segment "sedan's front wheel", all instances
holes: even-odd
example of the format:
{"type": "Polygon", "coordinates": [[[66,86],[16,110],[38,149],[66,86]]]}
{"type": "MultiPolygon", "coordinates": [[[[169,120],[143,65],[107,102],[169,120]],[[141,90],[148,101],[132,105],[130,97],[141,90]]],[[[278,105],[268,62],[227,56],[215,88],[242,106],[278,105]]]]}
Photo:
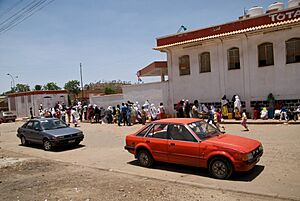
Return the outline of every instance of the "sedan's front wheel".
{"type": "Polygon", "coordinates": [[[50,141],[48,140],[44,140],[43,145],[45,151],[48,151],[52,149],[52,145],[50,141]]]}
{"type": "Polygon", "coordinates": [[[212,159],[209,164],[209,170],[213,177],[217,178],[218,179],[227,179],[231,176],[233,172],[233,168],[230,162],[226,159],[219,157],[215,157],[217,158],[212,159]]]}

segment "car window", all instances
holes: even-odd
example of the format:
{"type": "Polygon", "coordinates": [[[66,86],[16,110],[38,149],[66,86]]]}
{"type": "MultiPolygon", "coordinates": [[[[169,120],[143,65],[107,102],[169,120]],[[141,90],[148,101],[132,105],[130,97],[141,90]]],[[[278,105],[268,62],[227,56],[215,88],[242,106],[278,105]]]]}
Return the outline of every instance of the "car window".
{"type": "Polygon", "coordinates": [[[172,140],[188,141],[193,142],[197,142],[197,141],[189,131],[184,125],[178,125],[174,124],[176,125],[169,125],[168,133],[172,140]]]}
{"type": "Polygon", "coordinates": [[[214,128],[214,127],[207,123],[203,121],[196,121],[198,122],[194,122],[190,124],[188,124],[188,125],[201,140],[206,139],[212,137],[213,137],[220,134],[221,133],[214,128]]]}
{"type": "Polygon", "coordinates": [[[36,129],[40,129],[40,123],[38,121],[34,121],[33,125],[33,129],[36,130],[36,129]]]}
{"type": "Polygon", "coordinates": [[[148,134],[147,137],[154,138],[166,139],[168,138],[167,131],[168,125],[166,124],[155,124],[151,129],[148,134]]]}
{"type": "Polygon", "coordinates": [[[136,135],[136,136],[143,137],[147,134],[148,130],[153,126],[151,125],[148,126],[136,135]]]}
{"type": "Polygon", "coordinates": [[[45,120],[41,120],[41,127],[46,130],[51,130],[55,129],[66,128],[67,126],[64,122],[58,119],[43,119],[45,120]]]}
{"type": "Polygon", "coordinates": [[[33,129],[33,121],[29,121],[26,126],[27,129],[33,129]]]}

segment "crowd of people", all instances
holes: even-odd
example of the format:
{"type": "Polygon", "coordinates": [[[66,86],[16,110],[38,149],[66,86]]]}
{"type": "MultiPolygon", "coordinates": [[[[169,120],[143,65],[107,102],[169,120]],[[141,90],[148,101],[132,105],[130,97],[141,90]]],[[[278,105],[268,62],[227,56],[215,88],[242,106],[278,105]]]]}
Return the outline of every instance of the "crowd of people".
{"type": "MultiPolygon", "coordinates": [[[[130,126],[136,123],[145,124],[147,120],[153,121],[154,120],[166,118],[166,112],[163,103],[160,103],[157,107],[147,100],[141,105],[137,102],[128,101],[117,105],[104,108],[94,104],[81,103],[80,101],[75,101],[72,106],[66,106],[63,102],[61,105],[58,101],[53,108],[44,108],[41,103],[39,110],[39,116],[50,117],[56,117],[69,124],[72,123],[77,127],[80,122],[84,121],[92,123],[105,123],[110,124],[115,123],[119,126],[130,126]]],[[[181,100],[175,105],[176,115],[179,118],[196,118],[207,119],[207,122],[213,125],[220,130],[224,130],[224,127],[220,126],[220,124],[224,119],[233,118],[237,120],[241,120],[241,123],[246,130],[249,130],[247,126],[247,117],[252,116],[253,119],[260,119],[297,120],[300,115],[300,106],[292,109],[286,107],[279,102],[275,102],[274,96],[270,93],[267,99],[269,107],[256,104],[253,109],[252,114],[243,109],[242,106],[241,100],[237,94],[233,96],[231,104],[233,107],[229,108],[230,101],[226,98],[226,94],[221,99],[219,108],[215,108],[213,104],[209,105],[201,104],[196,99],[191,103],[187,100],[181,100]]],[[[30,111],[32,118],[32,107],[30,111]]]]}
{"type": "MultiPolygon", "coordinates": [[[[75,127],[79,125],[79,122],[86,121],[92,123],[105,123],[109,124],[116,123],[120,126],[130,126],[136,123],[140,123],[144,125],[148,119],[152,121],[158,119],[162,119],[166,117],[165,107],[161,102],[157,108],[147,100],[142,106],[138,102],[134,103],[130,101],[106,108],[100,107],[94,104],[88,104],[77,101],[70,107],[66,106],[63,102],[61,105],[58,101],[53,108],[43,108],[43,105],[41,103],[39,110],[39,116],[48,117],[54,117],[60,119],[66,123],[74,123],[75,127]]],[[[31,114],[32,118],[34,116],[31,114]]]]}

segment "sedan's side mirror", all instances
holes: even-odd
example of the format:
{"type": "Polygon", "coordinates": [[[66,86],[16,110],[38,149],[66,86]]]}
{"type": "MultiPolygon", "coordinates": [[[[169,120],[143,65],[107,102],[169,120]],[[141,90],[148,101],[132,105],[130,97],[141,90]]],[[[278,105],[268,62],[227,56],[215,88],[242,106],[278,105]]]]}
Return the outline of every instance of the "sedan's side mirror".
{"type": "Polygon", "coordinates": [[[35,127],[34,130],[37,131],[41,131],[41,129],[37,127],[35,127]]]}

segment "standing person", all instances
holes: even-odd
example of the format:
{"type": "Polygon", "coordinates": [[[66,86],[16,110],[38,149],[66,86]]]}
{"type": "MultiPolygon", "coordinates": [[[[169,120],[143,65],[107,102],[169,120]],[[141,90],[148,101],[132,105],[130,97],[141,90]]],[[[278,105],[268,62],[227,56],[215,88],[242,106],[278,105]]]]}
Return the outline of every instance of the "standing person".
{"type": "Polygon", "coordinates": [[[192,118],[199,118],[199,112],[200,114],[198,107],[199,109],[199,104],[198,100],[194,100],[194,104],[192,108],[192,118]]]}
{"type": "Polygon", "coordinates": [[[33,119],[33,110],[31,106],[30,109],[30,118],[33,119]]]}
{"type": "Polygon", "coordinates": [[[178,111],[177,116],[179,118],[184,118],[184,110],[183,106],[184,102],[182,99],[179,103],[178,111]]]}
{"type": "Polygon", "coordinates": [[[234,104],[234,116],[236,120],[239,120],[241,117],[241,109],[242,107],[241,102],[238,96],[236,94],[234,104]]]}
{"type": "Polygon", "coordinates": [[[72,108],[71,113],[72,117],[72,121],[73,121],[75,127],[79,126],[78,125],[79,114],[78,113],[76,110],[76,108],[72,108]]]}
{"type": "Polygon", "coordinates": [[[228,106],[229,102],[226,97],[226,95],[224,95],[221,100],[221,104],[222,108],[221,107],[222,111],[222,116],[225,120],[225,117],[227,120],[228,116],[228,106]]]}
{"type": "Polygon", "coordinates": [[[157,111],[154,104],[151,104],[150,108],[151,120],[153,121],[157,119],[157,111]]]}
{"type": "Polygon", "coordinates": [[[247,124],[247,119],[246,110],[243,110],[241,124],[245,129],[245,131],[249,131],[247,124]]]}
{"type": "Polygon", "coordinates": [[[222,126],[220,125],[222,118],[222,114],[220,109],[218,108],[217,107],[215,114],[214,114],[216,122],[216,124],[217,128],[220,132],[222,127],[223,131],[225,130],[224,126],[222,126]]]}
{"type": "Polygon", "coordinates": [[[95,108],[94,114],[95,112],[95,119],[96,123],[99,123],[100,117],[100,110],[97,105],[95,108]]]}
{"type": "Polygon", "coordinates": [[[215,125],[214,116],[214,111],[212,107],[213,106],[208,107],[210,108],[208,111],[208,118],[207,123],[209,124],[211,121],[213,125],[217,127],[216,123],[215,125]]]}
{"type": "Polygon", "coordinates": [[[87,120],[87,105],[84,105],[83,108],[83,112],[84,120],[87,120]]]}
{"type": "Polygon", "coordinates": [[[88,107],[88,119],[90,122],[91,124],[93,122],[94,116],[94,109],[93,105],[89,104],[91,105],[88,107]]]}
{"type": "Polygon", "coordinates": [[[274,117],[275,100],[275,98],[272,93],[270,93],[267,98],[268,106],[268,118],[273,119],[274,117]]]}
{"type": "Polygon", "coordinates": [[[118,126],[121,126],[122,117],[120,107],[120,106],[118,103],[116,110],[116,117],[118,122],[118,126]]]}
{"type": "Polygon", "coordinates": [[[159,107],[158,110],[158,119],[164,119],[165,117],[165,110],[162,102],[161,102],[159,107]]]}
{"type": "Polygon", "coordinates": [[[190,118],[190,109],[191,111],[190,105],[188,100],[186,100],[184,106],[184,115],[186,118],[190,118]]]}
{"type": "Polygon", "coordinates": [[[126,116],[127,122],[127,126],[131,126],[131,108],[128,103],[126,105],[127,109],[126,116]]]}
{"type": "Polygon", "coordinates": [[[128,124],[127,117],[127,109],[128,109],[126,105],[123,103],[122,102],[121,110],[123,121],[123,126],[127,125],[128,124]]]}
{"type": "Polygon", "coordinates": [[[71,108],[69,107],[67,107],[66,112],[68,118],[68,122],[70,125],[71,121],[71,108]]]}
{"type": "Polygon", "coordinates": [[[66,110],[63,108],[61,112],[61,118],[64,123],[66,123],[66,118],[65,113],[66,115],[66,110]]]}
{"type": "Polygon", "coordinates": [[[142,121],[142,125],[145,125],[146,121],[146,118],[147,114],[145,110],[144,106],[142,106],[141,117],[142,121]]]}

